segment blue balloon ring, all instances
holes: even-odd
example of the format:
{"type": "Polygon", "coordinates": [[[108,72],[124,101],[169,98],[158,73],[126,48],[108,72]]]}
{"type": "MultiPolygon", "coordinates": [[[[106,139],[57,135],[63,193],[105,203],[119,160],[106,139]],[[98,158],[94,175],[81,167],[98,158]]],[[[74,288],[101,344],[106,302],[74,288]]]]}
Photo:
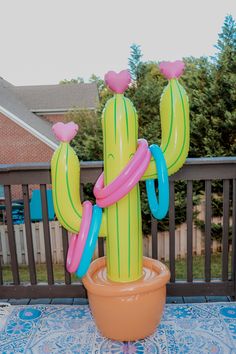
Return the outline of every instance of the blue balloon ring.
{"type": "Polygon", "coordinates": [[[90,227],[87,239],[82,256],[79,266],[76,272],[76,274],[79,278],[83,277],[86,273],[90,265],[94,252],[96,245],[101,224],[102,218],[102,209],[96,205],[94,205],[90,227]]]}
{"type": "Polygon", "coordinates": [[[158,175],[158,200],[156,195],[154,179],[150,179],[146,180],[146,187],[148,199],[149,206],[152,214],[155,218],[159,220],[163,219],[166,215],[168,211],[169,207],[169,191],[168,172],[164,156],[162,151],[160,147],[154,144],[150,146],[150,150],[155,161],[157,171],[158,175]]]}

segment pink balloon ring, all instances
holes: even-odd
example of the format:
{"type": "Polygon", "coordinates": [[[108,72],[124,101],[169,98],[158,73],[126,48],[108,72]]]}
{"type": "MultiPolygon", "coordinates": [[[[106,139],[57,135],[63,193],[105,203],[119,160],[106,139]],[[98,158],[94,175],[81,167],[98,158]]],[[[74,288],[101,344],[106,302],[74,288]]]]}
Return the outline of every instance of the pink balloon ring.
{"type": "Polygon", "coordinates": [[[107,207],[115,203],[121,199],[127,194],[129,193],[142,177],[148,166],[151,158],[151,153],[149,149],[147,149],[143,158],[142,162],[132,175],[129,178],[126,182],[126,183],[121,185],[112,195],[109,195],[105,198],[97,198],[96,201],[97,205],[101,207],[107,207]]]}
{"type": "Polygon", "coordinates": [[[134,172],[138,169],[144,158],[147,150],[148,150],[148,144],[146,140],[144,139],[139,139],[138,142],[138,148],[135,154],[131,160],[122,171],[119,176],[114,179],[110,184],[104,187],[104,173],[101,174],[96,183],[94,187],[93,192],[96,198],[99,199],[105,198],[114,193],[117,189],[121,188],[124,183],[131,178],[134,172]]]}
{"type": "Polygon", "coordinates": [[[76,271],[79,265],[85,245],[87,238],[90,226],[91,219],[92,213],[92,205],[90,201],[85,201],[83,204],[83,211],[81,224],[79,233],[77,234],[73,234],[70,240],[69,247],[67,255],[66,266],[68,272],[72,273],[76,271]]]}

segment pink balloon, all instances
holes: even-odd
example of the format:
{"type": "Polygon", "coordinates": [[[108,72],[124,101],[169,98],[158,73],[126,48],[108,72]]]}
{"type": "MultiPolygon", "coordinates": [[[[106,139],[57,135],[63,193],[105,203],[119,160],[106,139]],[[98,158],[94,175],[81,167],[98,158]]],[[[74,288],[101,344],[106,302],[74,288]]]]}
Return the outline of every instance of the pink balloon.
{"type": "Polygon", "coordinates": [[[105,76],[105,82],[107,85],[113,92],[121,94],[127,89],[131,81],[131,77],[129,72],[128,70],[124,70],[117,73],[113,71],[109,71],[105,76]]]}
{"type": "Polygon", "coordinates": [[[118,177],[114,179],[111,183],[105,187],[104,186],[104,173],[101,174],[96,183],[93,190],[95,197],[101,199],[101,198],[105,198],[114,193],[117,189],[121,188],[124,183],[131,178],[136,169],[140,166],[142,162],[148,148],[148,144],[146,140],[144,139],[139,139],[138,142],[138,148],[135,154],[131,160],[127,165],[121,172],[118,177]]]}
{"type": "Polygon", "coordinates": [[[151,153],[149,149],[147,149],[144,157],[143,158],[142,162],[140,165],[130,177],[128,181],[124,184],[112,194],[105,198],[101,198],[101,199],[97,198],[96,201],[97,205],[101,207],[106,207],[111,205],[115,203],[121,199],[132,190],[134,186],[138,183],[141,177],[142,177],[148,166],[151,158],[151,153]]]}
{"type": "Polygon", "coordinates": [[[182,74],[184,72],[185,66],[184,62],[180,60],[176,60],[178,61],[170,62],[161,62],[159,65],[160,70],[163,75],[169,80],[173,78],[179,78],[182,74]]]}
{"type": "Polygon", "coordinates": [[[79,127],[78,126],[78,125],[73,122],[70,122],[65,124],[61,122],[57,122],[59,123],[54,124],[52,128],[53,131],[57,139],[62,142],[69,142],[74,138],[77,133],[79,127]]]}
{"type": "Polygon", "coordinates": [[[83,204],[83,212],[81,224],[79,233],[77,234],[73,234],[70,240],[69,247],[67,255],[66,266],[68,272],[72,273],[76,271],[80,263],[81,258],[83,253],[87,238],[89,231],[92,214],[92,205],[90,201],[85,201],[83,204]]]}

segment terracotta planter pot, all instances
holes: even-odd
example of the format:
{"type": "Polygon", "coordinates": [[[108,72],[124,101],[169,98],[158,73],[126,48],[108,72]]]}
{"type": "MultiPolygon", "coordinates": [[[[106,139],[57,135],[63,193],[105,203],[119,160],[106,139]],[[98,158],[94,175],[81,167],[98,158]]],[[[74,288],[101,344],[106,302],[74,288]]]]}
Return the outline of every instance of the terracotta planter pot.
{"type": "Polygon", "coordinates": [[[83,282],[88,292],[89,304],[97,326],[103,336],[114,340],[125,341],[129,341],[141,339],[152,334],[155,330],[161,319],[166,297],[166,283],[169,281],[170,275],[168,268],[160,262],[146,257],[143,258],[143,276],[140,280],[128,283],[119,283],[108,281],[106,273],[106,262],[105,257],[96,260],[92,263],[89,270],[83,280],[83,282]]]}

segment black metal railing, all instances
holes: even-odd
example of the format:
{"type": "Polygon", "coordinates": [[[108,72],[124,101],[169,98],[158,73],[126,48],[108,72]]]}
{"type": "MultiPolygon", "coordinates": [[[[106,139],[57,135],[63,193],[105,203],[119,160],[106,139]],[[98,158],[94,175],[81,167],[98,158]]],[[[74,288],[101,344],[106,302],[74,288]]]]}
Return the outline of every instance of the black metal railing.
{"type": "MultiPolygon", "coordinates": [[[[167,288],[168,295],[178,296],[219,295],[236,296],[236,244],[235,240],[236,234],[236,157],[228,158],[216,158],[188,159],[182,169],[170,178],[169,238],[169,265],[171,273],[171,278],[167,288]],[[194,218],[193,197],[193,185],[196,181],[204,181],[205,188],[203,194],[205,201],[205,224],[204,279],[193,279],[193,222],[194,218]],[[176,277],[175,236],[175,185],[176,181],[185,181],[187,185],[186,190],[186,214],[187,232],[186,279],[179,281],[176,277]],[[222,181],[223,211],[221,275],[220,279],[213,279],[211,272],[211,252],[212,240],[211,229],[212,207],[212,181],[222,181]],[[232,219],[231,259],[231,271],[229,272],[229,219],[232,219]]],[[[4,185],[5,202],[8,239],[11,262],[12,282],[8,283],[4,281],[2,261],[0,256],[0,298],[80,297],[87,296],[82,283],[73,283],[70,275],[64,266],[64,283],[54,282],[54,276],[47,204],[47,186],[51,183],[50,164],[19,164],[17,165],[0,165],[0,185],[4,185]],[[47,283],[38,283],[36,270],[29,204],[30,197],[29,190],[29,185],[39,185],[41,194],[47,279],[47,283]],[[22,283],[17,258],[16,244],[12,214],[12,188],[15,184],[19,186],[22,192],[24,209],[24,218],[29,270],[29,283],[22,283]]],[[[102,171],[102,162],[81,163],[81,188],[88,183],[94,183],[102,171]]],[[[157,259],[158,251],[158,222],[152,218],[151,228],[152,242],[152,257],[157,259]]],[[[64,260],[65,262],[68,246],[68,235],[66,230],[62,228],[62,240],[64,260]]],[[[98,247],[100,256],[104,256],[104,240],[100,237],[98,247]]]]}

